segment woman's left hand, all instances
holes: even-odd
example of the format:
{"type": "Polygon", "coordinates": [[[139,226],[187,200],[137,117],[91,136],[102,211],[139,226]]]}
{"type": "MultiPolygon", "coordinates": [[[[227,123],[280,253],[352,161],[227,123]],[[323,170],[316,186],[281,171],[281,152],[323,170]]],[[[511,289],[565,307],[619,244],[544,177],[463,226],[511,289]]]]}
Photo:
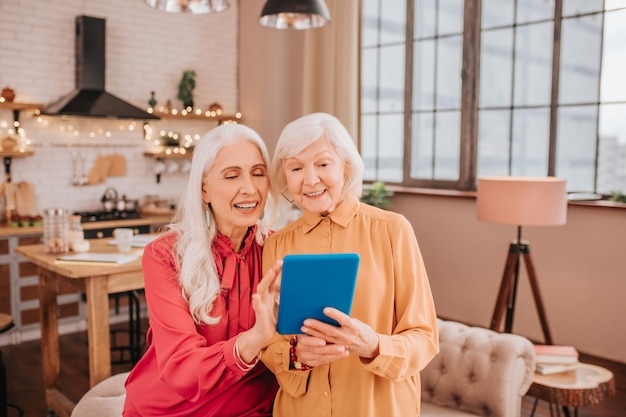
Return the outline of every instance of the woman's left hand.
{"type": "Polygon", "coordinates": [[[356,319],[350,317],[344,313],[332,307],[328,307],[323,310],[325,315],[337,321],[341,325],[339,327],[313,319],[306,319],[301,330],[308,335],[324,339],[326,343],[343,345],[350,353],[365,358],[373,358],[377,356],[379,352],[379,341],[378,336],[370,326],[356,319]]]}

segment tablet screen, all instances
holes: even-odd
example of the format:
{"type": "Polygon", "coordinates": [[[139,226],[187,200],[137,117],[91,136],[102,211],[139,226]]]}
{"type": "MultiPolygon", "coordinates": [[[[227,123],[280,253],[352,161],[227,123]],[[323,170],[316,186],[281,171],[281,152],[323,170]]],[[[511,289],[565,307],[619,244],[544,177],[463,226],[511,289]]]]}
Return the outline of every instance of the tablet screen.
{"type": "Polygon", "coordinates": [[[339,324],[323,314],[323,308],[328,307],[333,307],[349,315],[351,310],[360,258],[357,253],[338,253],[334,254],[297,254],[284,256],[283,262],[277,328],[279,334],[297,334],[302,333],[300,329],[305,319],[312,318],[334,325],[339,324]]]}

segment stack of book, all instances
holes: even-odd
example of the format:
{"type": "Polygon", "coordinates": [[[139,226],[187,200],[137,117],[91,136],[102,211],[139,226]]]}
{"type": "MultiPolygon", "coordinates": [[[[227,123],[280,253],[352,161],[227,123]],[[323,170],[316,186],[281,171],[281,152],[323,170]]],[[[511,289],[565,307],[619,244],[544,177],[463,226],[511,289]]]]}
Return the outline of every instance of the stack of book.
{"type": "Polygon", "coordinates": [[[579,363],[578,359],[579,355],[577,350],[573,346],[559,345],[534,345],[536,356],[536,367],[535,372],[544,375],[552,374],[571,371],[576,369],[579,363]]]}

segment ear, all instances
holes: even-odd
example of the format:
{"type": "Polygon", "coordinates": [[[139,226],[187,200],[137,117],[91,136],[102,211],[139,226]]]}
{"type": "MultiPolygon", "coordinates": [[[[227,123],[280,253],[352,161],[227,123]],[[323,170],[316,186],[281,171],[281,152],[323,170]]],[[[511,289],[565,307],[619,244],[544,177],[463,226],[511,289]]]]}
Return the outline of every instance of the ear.
{"type": "Polygon", "coordinates": [[[210,203],[210,195],[207,189],[207,187],[203,180],[201,187],[201,192],[203,200],[206,204],[210,203]]]}

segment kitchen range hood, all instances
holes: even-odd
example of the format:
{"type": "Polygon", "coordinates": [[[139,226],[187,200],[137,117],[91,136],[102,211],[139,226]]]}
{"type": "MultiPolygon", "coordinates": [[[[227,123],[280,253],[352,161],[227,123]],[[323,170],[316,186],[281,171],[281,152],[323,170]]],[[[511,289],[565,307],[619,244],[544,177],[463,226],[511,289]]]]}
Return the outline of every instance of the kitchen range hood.
{"type": "Polygon", "coordinates": [[[105,91],[105,19],[86,16],[77,16],[75,32],[76,61],[75,72],[75,90],[44,109],[41,114],[60,116],[78,116],[100,118],[131,119],[158,119],[160,118],[143,110],[105,91]]]}

